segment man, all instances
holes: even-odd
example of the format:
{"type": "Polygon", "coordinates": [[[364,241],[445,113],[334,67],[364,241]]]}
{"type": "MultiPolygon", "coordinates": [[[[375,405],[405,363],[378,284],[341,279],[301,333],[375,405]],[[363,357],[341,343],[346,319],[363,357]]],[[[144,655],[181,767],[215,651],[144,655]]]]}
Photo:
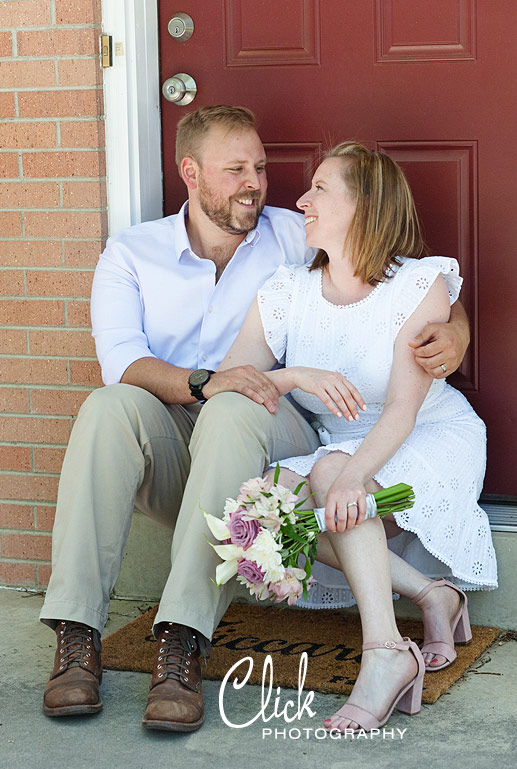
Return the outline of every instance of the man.
{"type": "MultiPolygon", "coordinates": [[[[96,269],[92,293],[92,326],[105,386],[91,394],[81,408],[63,463],[53,537],[53,571],[40,619],[57,630],[58,645],[54,668],[45,689],[43,712],[50,716],[95,713],[102,708],[98,690],[102,672],[100,634],[106,620],[110,593],[117,578],[134,506],[163,524],[174,527],[172,566],[153,629],[159,643],[144,722],[147,728],[189,732],[200,727],[204,714],[199,657],[210,651],[209,639],[232,598],[233,584],[218,588],[212,583],[217,558],[205,540],[208,533],[200,508],[221,517],[225,498],[235,494],[243,480],[260,474],[272,460],[312,452],[319,444],[317,435],[287,399],[280,398],[268,378],[249,365],[214,373],[234,339],[259,286],[283,263],[303,264],[314,255],[305,248],[302,216],[286,210],[264,207],[267,186],[264,153],[251,112],[241,107],[205,107],[185,116],[178,125],[176,159],[189,199],[177,215],[129,228],[110,239],[96,269]]],[[[441,363],[451,372],[460,362],[468,341],[468,327],[461,307],[454,308],[455,323],[428,328],[414,344],[421,365],[442,376],[441,363]]]]}

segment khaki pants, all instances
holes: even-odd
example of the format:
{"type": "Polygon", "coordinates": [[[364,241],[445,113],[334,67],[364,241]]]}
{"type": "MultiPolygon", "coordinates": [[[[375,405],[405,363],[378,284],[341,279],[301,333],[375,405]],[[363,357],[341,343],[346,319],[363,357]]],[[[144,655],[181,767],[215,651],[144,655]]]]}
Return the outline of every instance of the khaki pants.
{"type": "Polygon", "coordinates": [[[175,528],[172,549],[172,566],[155,622],[172,621],[191,626],[210,638],[232,598],[234,581],[218,589],[212,582],[219,560],[205,538],[213,539],[200,508],[221,518],[225,499],[236,495],[243,480],[261,475],[270,462],[290,456],[312,453],[319,444],[317,435],[287,399],[281,397],[277,415],[237,393],[222,393],[209,400],[201,409],[164,404],[146,390],[119,383],[94,391],[81,407],[63,463],[53,535],[52,574],[40,619],[53,627],[59,619],[76,620],[102,631],[106,620],[110,594],[119,573],[134,507],[166,526],[175,528]]]}

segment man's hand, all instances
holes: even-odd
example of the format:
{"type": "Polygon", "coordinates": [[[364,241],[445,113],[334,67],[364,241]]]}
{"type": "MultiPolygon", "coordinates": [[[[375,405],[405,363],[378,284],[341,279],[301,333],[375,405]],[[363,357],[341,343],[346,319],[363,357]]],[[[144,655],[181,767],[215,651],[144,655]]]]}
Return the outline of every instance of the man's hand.
{"type": "Polygon", "coordinates": [[[463,323],[450,322],[439,324],[428,324],[408,345],[414,349],[414,356],[417,363],[432,377],[439,379],[451,374],[459,367],[465,354],[470,339],[468,329],[463,323]]]}
{"type": "Polygon", "coordinates": [[[270,379],[264,374],[251,365],[245,365],[232,368],[213,374],[208,382],[202,389],[203,397],[208,399],[221,392],[237,392],[242,394],[259,404],[264,405],[270,413],[274,414],[277,410],[279,393],[270,379]]]}

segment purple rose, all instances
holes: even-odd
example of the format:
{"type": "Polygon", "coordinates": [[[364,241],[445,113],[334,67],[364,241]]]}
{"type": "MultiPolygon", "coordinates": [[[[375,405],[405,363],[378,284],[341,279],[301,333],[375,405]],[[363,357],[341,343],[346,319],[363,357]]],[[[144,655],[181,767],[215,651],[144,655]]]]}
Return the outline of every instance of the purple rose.
{"type": "Polygon", "coordinates": [[[232,543],[246,550],[253,544],[260,530],[259,524],[257,520],[243,520],[241,512],[237,511],[230,515],[230,521],[228,527],[232,543]]]}
{"type": "Polygon", "coordinates": [[[255,562],[245,559],[241,559],[238,564],[237,573],[251,583],[256,584],[263,582],[265,574],[258,566],[255,562]]]}

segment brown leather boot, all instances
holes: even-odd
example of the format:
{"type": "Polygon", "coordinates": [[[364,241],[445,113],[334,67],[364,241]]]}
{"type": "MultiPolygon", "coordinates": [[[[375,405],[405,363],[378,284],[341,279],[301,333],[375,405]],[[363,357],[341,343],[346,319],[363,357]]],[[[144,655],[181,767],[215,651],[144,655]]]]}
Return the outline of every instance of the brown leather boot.
{"type": "Polygon", "coordinates": [[[44,713],[49,716],[65,716],[98,713],[102,708],[102,703],[99,697],[99,687],[102,677],[101,648],[99,631],[83,624],[71,621],[60,621],[56,628],[57,640],[58,644],[52,673],[45,687],[43,709],[44,713]]]}
{"type": "Polygon", "coordinates": [[[202,690],[202,679],[199,658],[200,654],[206,655],[206,651],[210,649],[210,645],[202,635],[184,626],[170,623],[163,626],[158,638],[158,649],[155,661],[147,707],[142,722],[145,728],[174,731],[189,732],[198,729],[204,721],[204,704],[202,690]]]}

